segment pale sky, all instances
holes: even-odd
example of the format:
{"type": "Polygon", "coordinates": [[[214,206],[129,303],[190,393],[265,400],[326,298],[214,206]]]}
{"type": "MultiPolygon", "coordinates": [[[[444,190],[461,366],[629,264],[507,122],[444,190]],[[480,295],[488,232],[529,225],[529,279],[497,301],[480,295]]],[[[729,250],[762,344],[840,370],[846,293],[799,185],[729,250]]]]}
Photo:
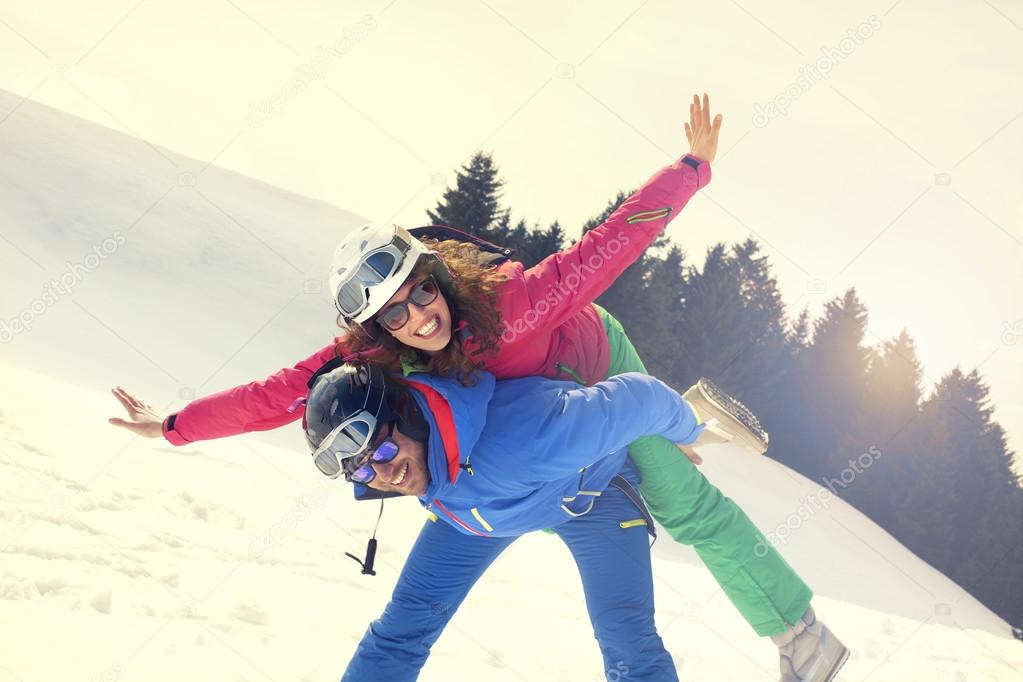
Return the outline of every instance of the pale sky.
{"type": "Polygon", "coordinates": [[[697,264],[709,244],[758,237],[794,313],[807,304],[817,313],[823,301],[854,285],[871,311],[869,342],[890,338],[905,326],[917,342],[928,386],[953,366],[978,367],[991,385],[997,415],[1018,451],[1023,431],[1023,172],[1018,159],[1023,140],[1023,3],[998,0],[811,3],[642,1],[570,3],[523,1],[288,3],[249,0],[48,2],[6,2],[0,12],[0,87],[187,155],[332,203],[369,218],[419,225],[463,161],[479,147],[495,153],[513,215],[546,224],[558,218],[571,236],[619,190],[632,188],[688,149],[682,127],[693,92],[708,92],[725,121],[713,179],[668,231],[697,264]],[[788,98],[784,113],[765,110],[779,98],[788,98]],[[256,115],[267,101],[277,110],[256,115]]]}

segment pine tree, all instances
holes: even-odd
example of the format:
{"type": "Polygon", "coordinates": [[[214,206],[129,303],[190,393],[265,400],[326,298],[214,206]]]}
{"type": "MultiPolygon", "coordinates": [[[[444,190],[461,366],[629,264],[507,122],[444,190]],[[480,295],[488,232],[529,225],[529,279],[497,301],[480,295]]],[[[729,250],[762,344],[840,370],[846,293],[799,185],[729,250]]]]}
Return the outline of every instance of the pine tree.
{"type": "Polygon", "coordinates": [[[815,322],[812,342],[797,364],[798,403],[804,411],[801,416],[807,426],[801,451],[801,471],[817,480],[835,476],[848,466],[848,460],[868,450],[873,443],[863,412],[866,401],[867,375],[870,353],[862,344],[867,326],[867,309],[858,299],[854,289],[849,289],[844,295],[825,303],[824,316],[815,322]]]}
{"type": "Polygon", "coordinates": [[[488,237],[488,230],[498,215],[500,198],[504,182],[498,178],[498,170],[490,154],[476,152],[467,164],[463,165],[456,177],[456,187],[446,189],[441,200],[433,211],[426,211],[431,223],[447,225],[483,237],[488,237]]]}
{"type": "Polygon", "coordinates": [[[706,375],[726,390],[735,391],[736,379],[727,373],[734,361],[746,348],[748,343],[742,330],[742,317],[743,303],[739,284],[736,278],[736,270],[730,260],[724,244],[719,243],[707,250],[702,270],[690,268],[682,295],[685,313],[685,324],[680,333],[686,350],[678,355],[674,371],[687,385],[706,375]]]}
{"type": "Polygon", "coordinates": [[[921,383],[922,371],[916,354],[915,343],[904,329],[897,338],[884,343],[882,350],[870,364],[867,383],[874,425],[881,439],[891,439],[910,420],[918,414],[921,397],[921,383]]]}
{"type": "Polygon", "coordinates": [[[502,221],[498,227],[503,229],[499,234],[496,230],[489,238],[496,242],[513,249],[515,259],[523,263],[524,267],[528,268],[534,266],[546,257],[561,250],[564,239],[564,233],[559,223],[555,222],[546,229],[541,229],[538,225],[534,225],[532,229],[527,229],[525,220],[520,220],[514,229],[508,229],[504,226],[502,221]]]}
{"type": "Polygon", "coordinates": [[[564,233],[557,221],[545,230],[536,225],[531,229],[527,228],[526,221],[522,219],[512,228],[511,210],[500,206],[501,192],[505,182],[498,177],[498,170],[490,155],[478,151],[457,174],[455,189],[448,188],[435,209],[427,212],[430,221],[459,229],[513,250],[515,259],[521,261],[528,269],[547,256],[560,250],[564,239],[564,233]]]}
{"type": "Polygon", "coordinates": [[[965,588],[1010,623],[1023,624],[1023,488],[1011,465],[1013,454],[1007,450],[1004,432],[992,418],[992,410],[987,403],[988,389],[975,370],[965,375],[957,368],[942,378],[922,407],[918,429],[919,456],[893,527],[894,534],[908,547],[965,588]]]}
{"type": "MultiPolygon", "coordinates": [[[[670,246],[661,258],[652,254],[647,257],[643,296],[639,303],[642,309],[633,311],[643,316],[642,321],[634,323],[636,333],[630,335],[649,372],[683,391],[688,387],[674,372],[678,356],[686,352],[686,339],[684,335],[686,317],[682,297],[685,286],[685,254],[678,246],[670,246]]],[[[623,296],[628,296],[630,292],[620,292],[623,296]]]]}
{"type": "Polygon", "coordinates": [[[532,263],[536,263],[548,256],[558,252],[563,248],[565,240],[565,233],[557,220],[544,230],[535,230],[531,236],[531,247],[532,251],[530,258],[532,263]]]}
{"type": "Polygon", "coordinates": [[[756,412],[774,400],[778,384],[784,372],[784,361],[786,354],[786,314],[781,294],[766,257],[760,254],[760,245],[749,237],[745,242],[732,246],[732,259],[736,267],[743,307],[743,336],[748,343],[746,348],[734,362],[737,388],[743,390],[742,399],[756,412]]]}
{"type": "MultiPolygon", "coordinates": [[[[643,361],[647,371],[680,390],[687,388],[677,376],[672,373],[678,354],[685,351],[685,339],[679,336],[683,317],[681,293],[684,283],[684,253],[677,247],[670,247],[663,256],[648,252],[635,264],[626,270],[618,280],[598,301],[621,322],[643,361]]],[[[653,246],[653,250],[659,250],[666,240],[658,239],[653,246]]]]}
{"type": "Polygon", "coordinates": [[[785,313],[778,288],[765,258],[758,255],[759,246],[753,239],[733,246],[729,253],[721,243],[708,250],[702,271],[690,270],[683,289],[683,326],[677,333],[686,351],[679,353],[674,373],[689,383],[705,375],[739,398],[755,411],[761,411],[776,399],[777,384],[782,372],[782,361],[785,355],[785,313]]]}
{"type": "Polygon", "coordinates": [[[804,307],[797,318],[793,321],[786,334],[786,343],[793,355],[797,355],[807,348],[810,343],[810,320],[808,308],[804,307]]]}
{"type": "Polygon", "coordinates": [[[804,308],[784,333],[783,351],[776,368],[778,375],[775,381],[772,399],[757,409],[757,413],[770,436],[770,445],[767,455],[798,471],[809,473],[809,463],[813,459],[805,433],[814,427],[804,417],[806,410],[802,403],[803,397],[801,381],[804,375],[800,370],[810,344],[811,323],[808,309],[804,308]]]}
{"type": "Polygon", "coordinates": [[[849,499],[881,525],[889,528],[894,522],[903,491],[912,483],[919,458],[919,433],[911,428],[921,415],[920,404],[922,397],[920,383],[922,372],[913,341],[904,329],[896,339],[885,342],[881,350],[873,355],[868,370],[866,403],[863,409],[868,427],[874,434],[873,440],[882,455],[876,464],[878,474],[872,478],[869,485],[857,486],[849,499]]]}

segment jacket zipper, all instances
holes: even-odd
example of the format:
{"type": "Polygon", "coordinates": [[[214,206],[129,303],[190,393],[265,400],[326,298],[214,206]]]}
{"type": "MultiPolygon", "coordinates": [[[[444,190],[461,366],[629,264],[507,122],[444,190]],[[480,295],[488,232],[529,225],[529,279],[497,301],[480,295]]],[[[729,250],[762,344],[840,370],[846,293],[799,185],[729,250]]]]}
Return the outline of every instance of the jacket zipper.
{"type": "Polygon", "coordinates": [[[458,525],[462,528],[475,535],[479,536],[488,537],[486,533],[481,532],[470,526],[457,517],[455,514],[450,511],[438,500],[434,498],[433,504],[450,518],[458,525]]]}
{"type": "Polygon", "coordinates": [[[555,366],[558,372],[558,378],[560,378],[563,371],[566,374],[579,384],[586,385],[585,381],[575,370],[559,361],[556,361],[555,366]]]}

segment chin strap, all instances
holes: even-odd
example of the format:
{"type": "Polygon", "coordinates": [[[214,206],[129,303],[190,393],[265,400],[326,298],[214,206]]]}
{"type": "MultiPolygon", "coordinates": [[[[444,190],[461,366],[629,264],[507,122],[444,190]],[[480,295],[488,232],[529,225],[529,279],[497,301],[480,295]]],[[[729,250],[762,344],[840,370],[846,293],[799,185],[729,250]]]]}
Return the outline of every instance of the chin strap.
{"type": "Polygon", "coordinates": [[[381,506],[371,539],[368,541],[365,561],[361,560],[356,556],[348,552],[344,553],[350,558],[359,563],[362,568],[361,574],[376,576],[374,565],[377,547],[376,535],[383,512],[384,498],[381,498],[381,506]]]}

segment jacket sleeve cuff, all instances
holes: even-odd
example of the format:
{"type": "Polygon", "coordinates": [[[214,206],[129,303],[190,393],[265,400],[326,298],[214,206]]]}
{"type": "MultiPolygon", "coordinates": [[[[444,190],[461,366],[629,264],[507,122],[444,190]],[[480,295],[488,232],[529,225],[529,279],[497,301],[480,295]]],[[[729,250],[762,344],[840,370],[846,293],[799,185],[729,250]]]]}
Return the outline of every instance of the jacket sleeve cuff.
{"type": "Polygon", "coordinates": [[[181,446],[191,442],[183,437],[175,429],[176,419],[178,415],[175,413],[170,415],[164,420],[162,429],[164,437],[170,444],[177,446],[181,446]]]}
{"type": "Polygon", "coordinates": [[[673,165],[677,168],[681,168],[686,165],[696,173],[694,175],[688,174],[684,180],[685,184],[695,184],[698,189],[707,185],[711,179],[711,168],[710,163],[690,154],[686,154],[673,165]]]}
{"type": "Polygon", "coordinates": [[[679,442],[684,445],[692,445],[698,440],[699,436],[706,426],[706,423],[701,423],[696,426],[693,430],[689,437],[684,440],[679,442]]]}

